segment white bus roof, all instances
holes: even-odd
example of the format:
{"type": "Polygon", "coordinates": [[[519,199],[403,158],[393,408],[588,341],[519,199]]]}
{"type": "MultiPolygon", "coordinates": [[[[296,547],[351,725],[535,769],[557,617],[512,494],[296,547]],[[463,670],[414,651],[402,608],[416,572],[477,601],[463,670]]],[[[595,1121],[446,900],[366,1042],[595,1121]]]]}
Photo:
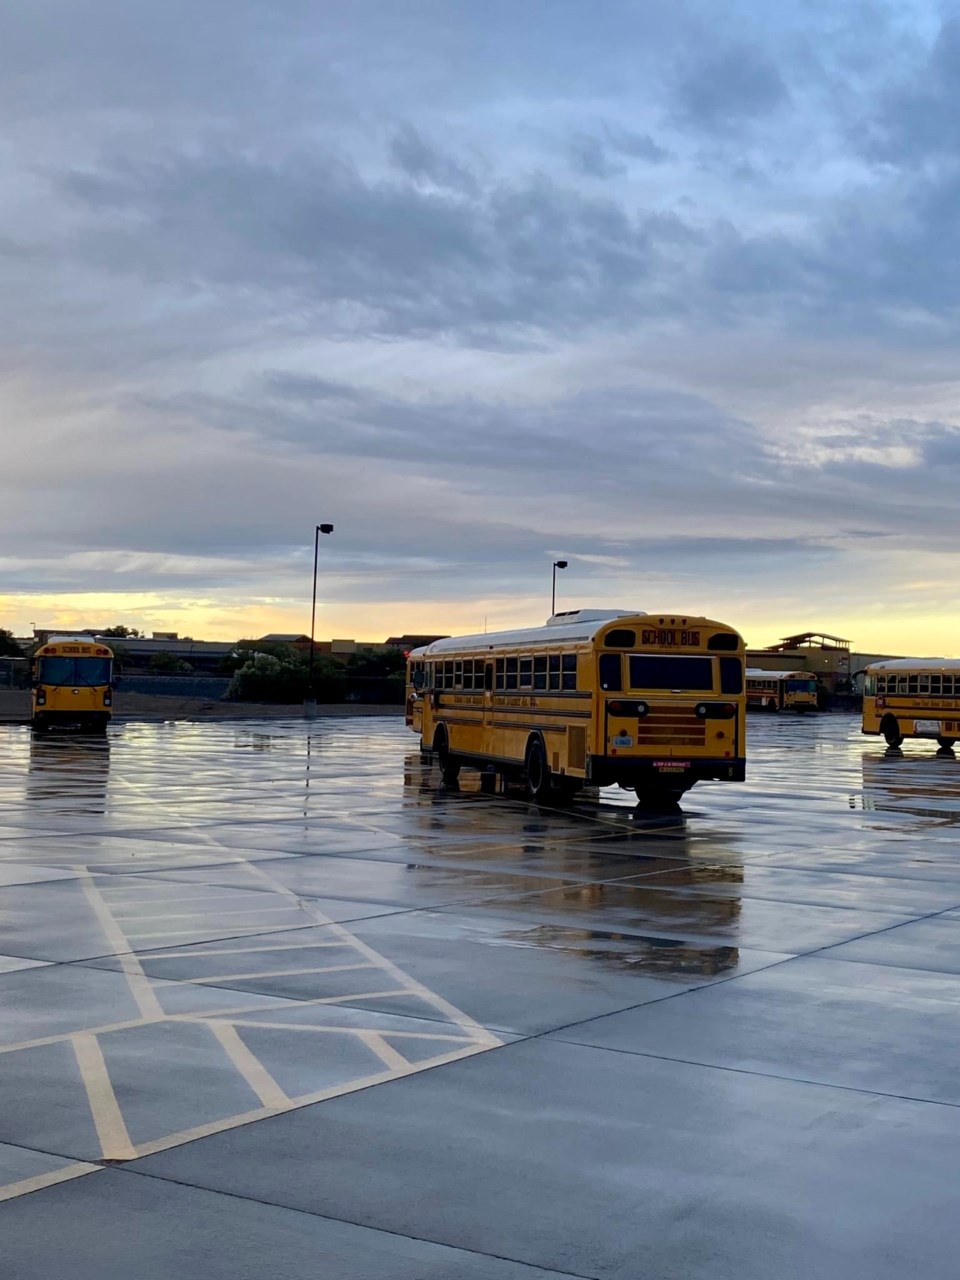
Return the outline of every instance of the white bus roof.
{"type": "Polygon", "coordinates": [[[951,658],[930,657],[926,658],[904,658],[887,660],[872,664],[865,668],[865,673],[879,673],[893,671],[953,671],[960,670],[960,658],[951,658]]]}
{"type": "Polygon", "coordinates": [[[52,645],[68,643],[75,644],[80,643],[102,647],[109,647],[108,642],[88,634],[82,634],[74,635],[65,634],[61,635],[51,635],[44,643],[44,645],[52,645]]]}
{"type": "MultiPolygon", "coordinates": [[[[610,622],[617,619],[631,620],[635,619],[662,618],[664,614],[650,615],[643,611],[600,610],[584,609],[554,615],[542,626],[531,628],[446,638],[411,651],[409,657],[419,659],[469,650],[483,650],[514,646],[521,647],[538,643],[559,644],[590,641],[610,622]]],[[[725,625],[692,615],[682,615],[675,612],[671,617],[681,626],[689,620],[721,627],[725,625]]]]}

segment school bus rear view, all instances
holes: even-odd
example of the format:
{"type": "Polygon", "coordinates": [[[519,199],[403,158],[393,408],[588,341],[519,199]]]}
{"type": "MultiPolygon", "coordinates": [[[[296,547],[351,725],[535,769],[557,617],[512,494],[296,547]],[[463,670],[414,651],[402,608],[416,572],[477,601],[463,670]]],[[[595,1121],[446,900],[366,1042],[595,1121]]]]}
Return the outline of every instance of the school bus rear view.
{"type": "Polygon", "coordinates": [[[33,656],[32,679],[32,724],[38,731],[56,727],[71,727],[99,732],[105,731],[112,714],[113,694],[113,654],[110,648],[94,638],[59,636],[40,646],[33,656]]]}
{"type": "Polygon", "coordinates": [[[464,765],[525,781],[533,798],[542,803],[564,802],[585,785],[631,787],[645,803],[673,802],[700,779],[742,781],[745,775],[744,643],[736,631],[724,624],[700,617],[580,610],[554,615],[545,626],[518,631],[444,639],[409,654],[407,722],[436,753],[446,782],[454,781],[464,765]]]}

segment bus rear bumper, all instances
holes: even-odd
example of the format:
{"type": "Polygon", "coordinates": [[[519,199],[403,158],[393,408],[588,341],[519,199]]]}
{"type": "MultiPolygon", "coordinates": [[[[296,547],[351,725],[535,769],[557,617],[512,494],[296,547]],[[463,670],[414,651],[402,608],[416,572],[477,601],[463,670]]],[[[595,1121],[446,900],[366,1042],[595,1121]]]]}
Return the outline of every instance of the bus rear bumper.
{"type": "Polygon", "coordinates": [[[32,720],[33,727],[39,730],[75,728],[81,730],[101,732],[106,730],[111,718],[110,711],[56,711],[38,710],[33,713],[32,720]]]}
{"type": "Polygon", "coordinates": [[[630,788],[656,780],[688,788],[698,781],[717,780],[741,782],[745,780],[746,763],[744,758],[705,758],[673,759],[666,757],[632,757],[592,756],[587,761],[587,784],[599,786],[619,785],[630,788]]]}

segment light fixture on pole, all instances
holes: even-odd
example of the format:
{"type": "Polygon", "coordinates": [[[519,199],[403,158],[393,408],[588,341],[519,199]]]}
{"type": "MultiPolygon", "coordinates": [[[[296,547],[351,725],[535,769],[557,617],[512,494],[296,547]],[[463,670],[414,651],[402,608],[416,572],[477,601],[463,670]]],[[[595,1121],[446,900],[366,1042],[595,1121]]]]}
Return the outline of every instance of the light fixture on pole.
{"type": "Polygon", "coordinates": [[[556,611],[556,574],[558,569],[562,570],[568,568],[568,561],[564,560],[557,560],[553,562],[552,587],[551,612],[552,617],[556,611]]]}
{"type": "Polygon", "coordinates": [[[333,533],[335,527],[331,524],[325,523],[315,525],[315,536],[311,622],[308,672],[307,695],[310,701],[315,702],[313,679],[315,644],[315,621],[319,543],[320,534],[328,535],[333,533]]]}

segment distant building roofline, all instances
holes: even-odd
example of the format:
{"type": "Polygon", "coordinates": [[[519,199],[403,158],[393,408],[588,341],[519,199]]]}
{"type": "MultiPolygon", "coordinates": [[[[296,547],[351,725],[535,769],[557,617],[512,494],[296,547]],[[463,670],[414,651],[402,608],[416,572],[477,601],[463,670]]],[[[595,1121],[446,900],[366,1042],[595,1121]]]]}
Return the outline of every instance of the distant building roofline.
{"type": "Polygon", "coordinates": [[[766,651],[771,652],[785,651],[801,648],[834,649],[850,649],[852,641],[822,632],[807,632],[783,638],[778,642],[766,647],[766,651]]]}

